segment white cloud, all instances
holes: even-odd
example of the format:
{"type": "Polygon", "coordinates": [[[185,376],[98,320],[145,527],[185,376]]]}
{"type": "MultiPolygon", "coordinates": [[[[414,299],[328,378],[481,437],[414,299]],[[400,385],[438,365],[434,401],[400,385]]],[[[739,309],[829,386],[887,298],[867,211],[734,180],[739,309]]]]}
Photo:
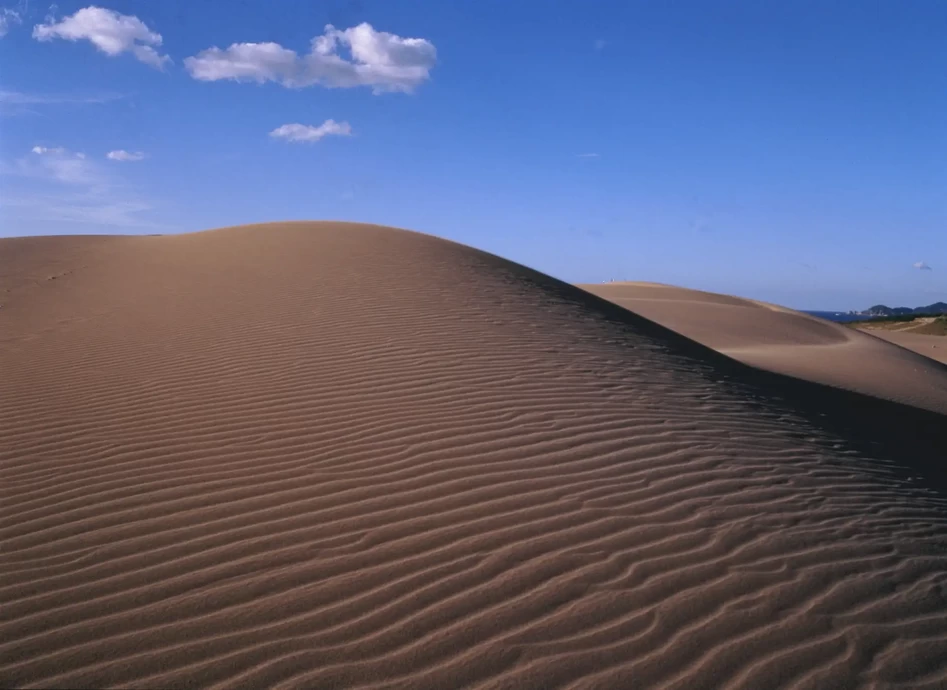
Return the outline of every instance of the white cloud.
{"type": "Polygon", "coordinates": [[[106,153],[106,158],[113,161],[124,162],[142,161],[146,156],[143,152],[130,152],[123,150],[114,150],[106,153]]]}
{"type": "Polygon", "coordinates": [[[389,92],[410,92],[427,79],[436,61],[436,49],[429,40],[414,38],[403,38],[393,34],[374,30],[370,24],[364,23],[345,30],[339,30],[328,24],[323,34],[312,39],[310,53],[301,55],[276,43],[236,43],[225,49],[212,47],[184,60],[185,66],[193,78],[203,81],[230,80],[263,82],[272,81],[287,87],[298,88],[317,85],[333,88],[371,87],[374,93],[389,92]],[[346,49],[352,58],[348,60],[339,52],[346,49]]]}
{"type": "Polygon", "coordinates": [[[311,143],[316,142],[327,136],[350,136],[352,132],[351,127],[348,122],[339,122],[329,119],[317,127],[295,123],[282,125],[269,133],[271,137],[278,138],[293,142],[300,142],[311,143]]]}
{"type": "Polygon", "coordinates": [[[203,81],[213,81],[225,79],[231,79],[239,81],[255,81],[259,83],[269,81],[288,82],[299,69],[299,57],[294,51],[284,48],[277,43],[249,43],[233,44],[225,50],[215,47],[207,49],[195,56],[184,59],[185,67],[193,78],[203,81]]]}
{"type": "Polygon", "coordinates": [[[925,270],[929,271],[932,270],[932,267],[923,261],[920,261],[913,264],[913,268],[920,270],[925,270]]]}
{"type": "Polygon", "coordinates": [[[22,23],[22,18],[19,12],[15,10],[7,8],[0,8],[0,38],[4,37],[8,32],[12,25],[18,25],[22,23]]]}
{"type": "Polygon", "coordinates": [[[129,51],[141,62],[160,69],[171,60],[169,56],[159,54],[154,48],[163,44],[161,35],[152,31],[137,17],[94,6],[81,9],[58,22],[49,17],[46,24],[37,24],[33,30],[33,37],[40,41],[48,41],[58,38],[72,41],[87,40],[94,44],[101,52],[113,57],[129,51]]]}

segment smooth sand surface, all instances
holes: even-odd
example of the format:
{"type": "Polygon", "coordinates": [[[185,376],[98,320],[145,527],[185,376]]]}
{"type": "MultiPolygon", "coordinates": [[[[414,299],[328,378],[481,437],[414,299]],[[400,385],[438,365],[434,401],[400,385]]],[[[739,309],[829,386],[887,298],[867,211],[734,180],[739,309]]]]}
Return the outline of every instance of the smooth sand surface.
{"type": "Polygon", "coordinates": [[[889,342],[918,353],[947,365],[947,337],[932,335],[872,329],[868,333],[889,342]]]}
{"type": "Polygon", "coordinates": [[[0,687],[439,688],[943,688],[947,682],[947,505],[943,463],[947,432],[943,415],[751,368],[587,293],[502,259],[428,236],[372,226],[292,222],[176,236],[0,239],[0,687]]]}
{"type": "Polygon", "coordinates": [[[771,304],[713,293],[649,283],[618,282],[613,283],[581,285],[582,288],[747,364],[774,372],[863,393],[947,414],[947,369],[927,351],[909,346],[910,352],[872,337],[881,333],[873,330],[870,334],[771,304]]]}

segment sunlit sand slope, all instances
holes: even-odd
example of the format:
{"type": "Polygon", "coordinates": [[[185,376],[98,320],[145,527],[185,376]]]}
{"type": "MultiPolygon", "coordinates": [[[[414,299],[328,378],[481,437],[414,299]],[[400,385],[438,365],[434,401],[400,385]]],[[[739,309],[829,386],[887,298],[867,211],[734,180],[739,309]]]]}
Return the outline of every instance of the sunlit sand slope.
{"type": "Polygon", "coordinates": [[[947,414],[947,370],[930,349],[911,352],[888,344],[868,334],[782,307],[752,300],[657,284],[628,282],[584,285],[580,287],[745,363],[771,371],[947,414]]]}
{"type": "Polygon", "coordinates": [[[241,227],[181,236],[1,240],[0,371],[0,687],[111,687],[738,688],[944,687],[947,682],[947,503],[911,468],[910,459],[938,461],[937,428],[921,409],[889,408],[928,429],[902,457],[836,431],[819,388],[793,387],[569,286],[487,254],[427,236],[373,226],[299,223],[241,227]]]}

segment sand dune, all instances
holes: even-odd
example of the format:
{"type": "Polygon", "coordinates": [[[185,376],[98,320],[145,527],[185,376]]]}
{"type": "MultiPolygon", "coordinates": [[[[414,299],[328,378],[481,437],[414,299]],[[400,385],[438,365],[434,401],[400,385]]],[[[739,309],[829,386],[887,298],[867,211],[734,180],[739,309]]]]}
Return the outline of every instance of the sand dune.
{"type": "Polygon", "coordinates": [[[947,414],[947,369],[930,357],[931,349],[908,347],[912,352],[885,343],[869,334],[767,303],[659,284],[623,282],[584,285],[580,287],[745,363],[771,371],[904,403],[947,414]]]}
{"type": "MultiPolygon", "coordinates": [[[[943,687],[947,684],[947,510],[942,463],[947,434],[943,415],[753,369],[585,292],[493,256],[431,237],[374,226],[293,222],[176,236],[0,240],[0,493],[0,684],[4,687],[746,688],[943,687]]],[[[807,324],[804,337],[827,349],[836,332],[807,324]]]]}
{"type": "Polygon", "coordinates": [[[870,330],[869,334],[945,364],[947,364],[947,337],[904,332],[877,330],[870,330]]]}

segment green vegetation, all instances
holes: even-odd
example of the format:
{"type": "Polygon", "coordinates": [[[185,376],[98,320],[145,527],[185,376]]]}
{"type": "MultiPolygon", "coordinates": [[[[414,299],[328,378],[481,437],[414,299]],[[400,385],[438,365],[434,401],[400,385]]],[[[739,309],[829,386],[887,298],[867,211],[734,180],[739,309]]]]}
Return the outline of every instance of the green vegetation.
{"type": "Polygon", "coordinates": [[[947,314],[904,314],[882,317],[878,317],[857,321],[847,322],[842,325],[854,328],[862,328],[888,330],[894,330],[919,334],[947,336],[947,314]],[[913,322],[917,322],[915,326],[909,325],[913,322]]]}
{"type": "Polygon", "coordinates": [[[947,336],[947,315],[943,315],[936,318],[933,322],[924,325],[912,330],[912,332],[920,334],[930,335],[947,336]]]}

